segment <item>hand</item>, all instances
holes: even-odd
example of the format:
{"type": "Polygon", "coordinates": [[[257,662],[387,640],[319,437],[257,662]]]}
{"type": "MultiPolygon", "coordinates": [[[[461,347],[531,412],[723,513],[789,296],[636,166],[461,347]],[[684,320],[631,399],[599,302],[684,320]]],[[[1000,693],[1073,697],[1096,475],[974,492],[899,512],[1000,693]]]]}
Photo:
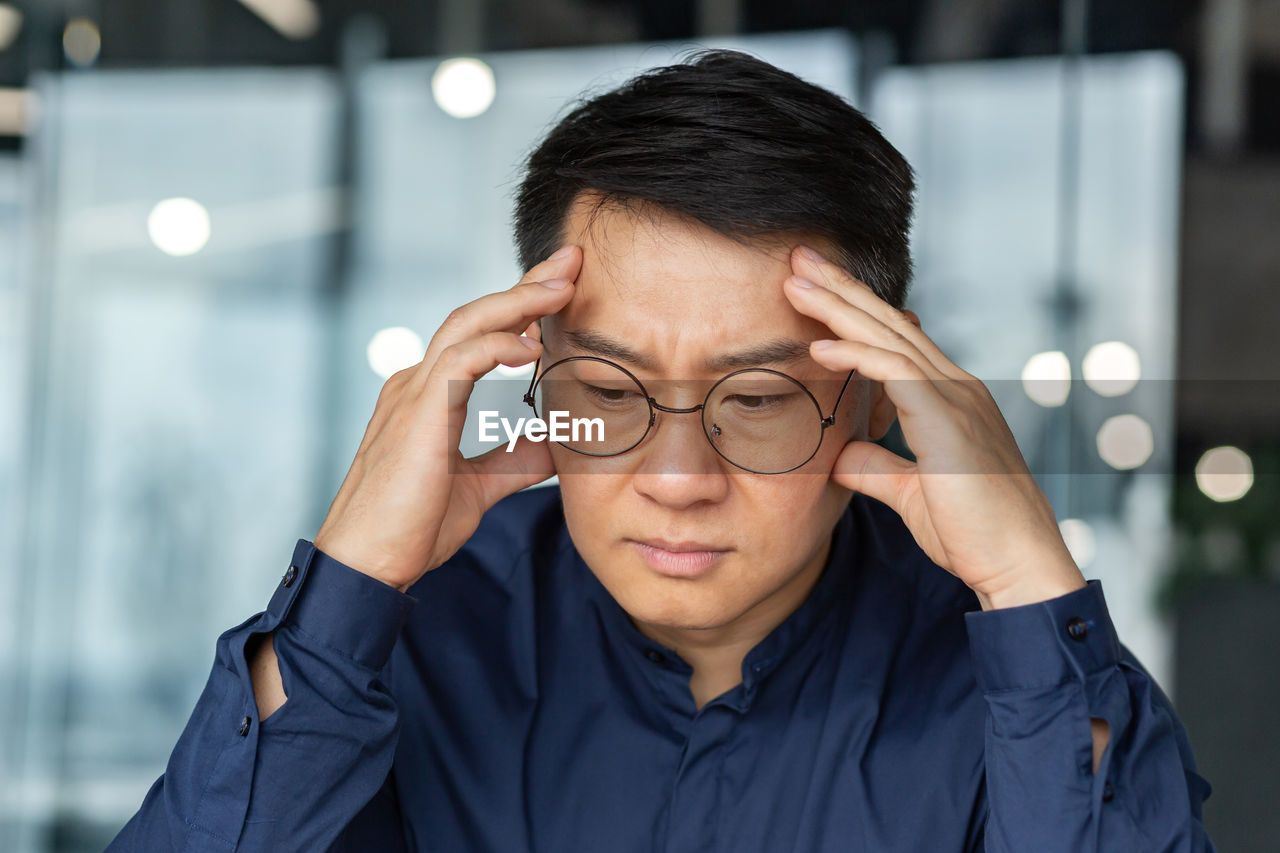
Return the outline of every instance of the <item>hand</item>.
{"type": "Polygon", "coordinates": [[[837,459],[831,476],[837,483],[883,502],[899,514],[926,555],[975,591],[984,609],[1013,606],[1050,599],[1082,587],[1086,583],[1063,541],[1051,504],[1030,473],[1013,436],[986,386],[951,362],[923,332],[915,313],[894,309],[847,272],[808,249],[797,247],[791,258],[794,275],[786,280],[785,293],[798,311],[828,326],[841,340],[812,342],[811,355],[818,364],[836,372],[856,371],[884,387],[875,389],[884,433],[896,412],[905,438],[918,459],[913,463],[869,441],[850,441],[837,459]]]}
{"type": "Polygon", "coordinates": [[[476,380],[500,364],[516,366],[533,362],[542,352],[536,319],[559,311],[571,300],[582,261],[581,248],[569,245],[530,270],[514,288],[482,297],[453,311],[433,337],[421,362],[392,375],[385,383],[352,464],[315,539],[315,547],[341,562],[403,590],[453,555],[475,531],[484,513],[502,497],[551,477],[556,471],[546,444],[520,440],[511,453],[503,445],[470,460],[458,451],[468,401],[476,380]]]}

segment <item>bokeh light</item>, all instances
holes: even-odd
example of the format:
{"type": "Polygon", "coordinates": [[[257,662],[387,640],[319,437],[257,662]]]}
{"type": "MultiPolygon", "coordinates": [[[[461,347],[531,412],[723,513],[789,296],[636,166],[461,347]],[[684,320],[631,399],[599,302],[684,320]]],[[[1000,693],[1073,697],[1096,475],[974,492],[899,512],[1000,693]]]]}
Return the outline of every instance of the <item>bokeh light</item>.
{"type": "Polygon", "coordinates": [[[1197,485],[1202,492],[1214,501],[1223,502],[1238,500],[1250,490],[1254,481],[1254,473],[1251,459],[1248,454],[1234,446],[1219,446],[1211,449],[1202,454],[1195,467],[1195,477],[1197,485]]]}
{"type": "Polygon", "coordinates": [[[152,242],[162,251],[172,256],[185,256],[193,254],[204,248],[211,236],[211,221],[207,209],[198,202],[189,198],[170,198],[157,203],[148,216],[147,229],[152,242]]]}
{"type": "Polygon", "coordinates": [[[0,3],[0,51],[5,50],[13,44],[22,28],[23,18],[21,11],[9,3],[0,3]]]}
{"type": "Polygon", "coordinates": [[[1096,435],[1096,444],[1100,456],[1109,465],[1119,470],[1129,470],[1139,467],[1149,459],[1154,449],[1153,431],[1147,421],[1135,414],[1122,414],[1106,419],[1096,435]]]}
{"type": "Polygon", "coordinates": [[[372,370],[385,380],[398,371],[411,366],[421,361],[425,354],[425,348],[422,338],[414,331],[406,327],[397,326],[382,329],[374,334],[367,345],[366,353],[368,362],[372,370]]]}
{"type": "Polygon", "coordinates": [[[1092,526],[1083,520],[1074,518],[1063,519],[1059,524],[1061,534],[1077,566],[1082,570],[1092,563],[1096,554],[1096,539],[1092,526]]]}
{"type": "Polygon", "coordinates": [[[484,113],[493,102],[496,92],[495,78],[491,68],[482,61],[472,58],[456,58],[442,62],[432,76],[431,87],[434,100],[445,113],[457,118],[471,118],[484,113]]]}
{"type": "Polygon", "coordinates": [[[1055,407],[1063,405],[1069,396],[1071,371],[1069,361],[1062,351],[1049,351],[1035,354],[1028,359],[1021,372],[1021,378],[1024,390],[1028,397],[1038,404],[1045,407],[1055,407]]]}
{"type": "Polygon", "coordinates": [[[319,9],[313,0],[239,0],[242,4],[260,17],[278,32],[288,38],[296,40],[306,39],[315,35],[320,28],[321,18],[319,9]]]}
{"type": "Polygon", "coordinates": [[[64,28],[62,41],[64,53],[69,63],[78,67],[88,67],[95,63],[99,55],[101,47],[101,37],[97,24],[90,19],[77,17],[70,20],[64,28]]]}
{"type": "Polygon", "coordinates": [[[1089,349],[1082,362],[1082,372],[1086,384],[1099,395],[1107,397],[1119,396],[1129,392],[1139,380],[1141,371],[1138,353],[1128,344],[1118,341],[1110,341],[1097,344],[1089,349]]]}

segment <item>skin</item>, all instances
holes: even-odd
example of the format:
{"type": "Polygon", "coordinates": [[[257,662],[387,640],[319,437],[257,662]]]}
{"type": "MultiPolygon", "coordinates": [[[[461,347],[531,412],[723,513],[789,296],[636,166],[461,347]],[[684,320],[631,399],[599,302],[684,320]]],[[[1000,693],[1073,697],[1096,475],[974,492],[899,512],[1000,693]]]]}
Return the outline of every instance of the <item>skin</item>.
{"type": "MultiPolygon", "coordinates": [[[[898,512],[927,556],[972,588],[984,609],[1018,606],[1057,597],[1085,586],[1059,532],[1052,508],[1025,465],[1015,441],[985,385],[950,361],[924,333],[917,315],[884,304],[870,289],[808,247],[780,239],[743,245],[681,217],[650,209],[637,215],[609,209],[593,220],[579,204],[565,222],[567,245],[507,291],[488,295],[454,311],[433,337],[422,362],[389,378],[352,465],[314,544],[337,560],[402,590],[449,558],[471,536],[484,512],[502,497],[558,473],[569,532],[587,564],[644,634],[676,650],[695,670],[689,686],[697,707],[739,683],[742,657],[807,598],[827,557],[834,524],[854,491],[865,492],[898,512]],[[709,369],[706,360],[760,342],[762,331],[808,343],[808,351],[789,363],[762,365],[784,370],[814,390],[827,414],[846,373],[857,371],[817,455],[794,474],[758,475],[736,468],[718,456],[703,437],[697,416],[663,414],[642,445],[619,457],[589,459],[547,442],[519,441],[513,454],[502,447],[468,460],[456,450],[470,384],[495,367],[580,354],[567,333],[585,330],[613,339],[647,360],[631,370],[659,387],[659,402],[671,407],[692,407],[725,369],[709,369]],[[712,570],[694,579],[660,575],[639,557],[632,539],[698,540],[728,552],[712,570]],[[911,463],[866,440],[880,437],[896,418],[918,459],[911,463]]],[[[269,634],[252,653],[255,690],[263,720],[286,701],[269,634]]],[[[1105,722],[1093,721],[1095,768],[1108,739],[1105,722]]]]}
{"type": "MultiPolygon", "coordinates": [[[[691,688],[698,706],[738,683],[743,656],[804,601],[823,569],[835,524],[852,492],[828,476],[846,437],[880,437],[893,421],[893,409],[879,385],[855,376],[817,456],[796,472],[778,475],[752,474],[722,460],[703,435],[699,416],[661,413],[642,445],[620,456],[593,459],[552,444],[569,531],[586,563],[645,635],[676,650],[694,669],[691,688]],[[731,550],[710,572],[696,578],[675,578],[653,571],[641,557],[631,539],[695,540],[731,550]],[[793,535],[776,535],[782,525],[793,535]]],[[[780,285],[790,272],[788,247],[749,248],[682,218],[639,216],[607,208],[593,221],[580,205],[567,220],[569,239],[583,247],[584,258],[574,297],[565,309],[543,321],[544,363],[567,356],[599,354],[568,344],[564,332],[587,330],[625,344],[650,364],[623,364],[649,386],[658,380],[657,400],[673,408],[700,404],[708,386],[729,371],[707,368],[706,360],[769,336],[807,342],[832,336],[827,326],[794,310],[780,285]]],[[[795,362],[760,364],[789,374],[809,387],[829,414],[849,369],[831,370],[804,354],[795,362]]]]}
{"type": "Polygon", "coordinates": [[[586,329],[627,345],[651,364],[629,367],[643,380],[692,380],[666,386],[668,406],[693,406],[702,399],[695,386],[719,378],[703,362],[761,339],[761,332],[811,343],[809,357],[777,367],[825,393],[827,411],[847,370],[858,370],[836,417],[848,445],[828,435],[815,458],[793,474],[761,475],[739,470],[718,456],[702,435],[697,417],[664,414],[641,446],[619,457],[591,459],[552,444],[569,530],[582,557],[643,633],[675,649],[696,669],[692,688],[699,705],[738,682],[741,657],[800,605],[817,580],[830,545],[831,531],[853,490],[862,491],[898,510],[929,557],[973,587],[984,608],[1022,604],[1062,595],[1085,584],[1061,538],[1051,506],[1030,476],[1005,422],[981,383],[952,364],[924,334],[914,312],[899,312],[812,250],[742,245],[685,218],[651,212],[641,215],[608,209],[594,219],[579,205],[567,222],[568,235],[585,250],[574,299],[543,324],[546,359],[594,353],[571,345],[564,332],[586,329]],[[730,550],[717,566],[698,578],[673,578],[650,569],[630,540],[654,538],[693,539],[730,550]],[[910,445],[922,448],[914,465],[866,440],[882,435],[897,415],[910,445]],[[1001,475],[980,477],[940,473],[958,468],[1001,475]]]}

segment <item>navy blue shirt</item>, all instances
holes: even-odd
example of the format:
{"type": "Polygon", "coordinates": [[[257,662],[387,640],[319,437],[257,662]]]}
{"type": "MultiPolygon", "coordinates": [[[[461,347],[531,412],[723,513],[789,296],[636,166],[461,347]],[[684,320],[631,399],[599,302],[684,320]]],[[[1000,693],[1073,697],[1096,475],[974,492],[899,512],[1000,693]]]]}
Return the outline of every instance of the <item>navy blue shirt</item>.
{"type": "Polygon", "coordinates": [[[211,676],[163,774],[109,850],[473,851],[583,853],[734,851],[1151,851],[1212,849],[1200,821],[1208,784],[1196,774],[1187,737],[1163,693],[1116,638],[1099,583],[1044,603],[982,613],[967,587],[929,560],[891,509],[857,493],[836,526],[828,562],[808,599],[744,658],[741,683],[697,709],[689,685],[692,669],[676,652],[644,636],[586,566],[567,533],[557,487],[518,492],[491,509],[465,548],[404,593],[333,560],[303,539],[266,610],[220,636],[211,676]],[[272,631],[287,702],[261,723],[244,649],[251,635],[272,631]],[[1091,716],[1107,720],[1112,737],[1096,774],[1092,770],[1091,716]]]}

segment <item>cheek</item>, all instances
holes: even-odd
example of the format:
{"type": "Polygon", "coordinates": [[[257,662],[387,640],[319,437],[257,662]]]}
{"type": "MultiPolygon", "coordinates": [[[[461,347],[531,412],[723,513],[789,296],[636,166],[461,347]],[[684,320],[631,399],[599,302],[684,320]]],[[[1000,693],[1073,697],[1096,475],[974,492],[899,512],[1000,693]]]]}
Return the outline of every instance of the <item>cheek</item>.
{"type": "Polygon", "coordinates": [[[607,520],[625,509],[620,499],[627,487],[626,475],[609,470],[617,464],[612,459],[587,457],[553,444],[549,446],[557,473],[566,520],[581,550],[590,550],[592,541],[608,539],[610,526],[607,520]]]}
{"type": "Polygon", "coordinates": [[[784,571],[790,560],[803,557],[823,530],[830,525],[843,509],[851,492],[829,478],[834,457],[827,459],[824,452],[799,471],[776,475],[747,475],[737,481],[735,529],[742,541],[751,543],[758,553],[770,553],[784,571]]]}

